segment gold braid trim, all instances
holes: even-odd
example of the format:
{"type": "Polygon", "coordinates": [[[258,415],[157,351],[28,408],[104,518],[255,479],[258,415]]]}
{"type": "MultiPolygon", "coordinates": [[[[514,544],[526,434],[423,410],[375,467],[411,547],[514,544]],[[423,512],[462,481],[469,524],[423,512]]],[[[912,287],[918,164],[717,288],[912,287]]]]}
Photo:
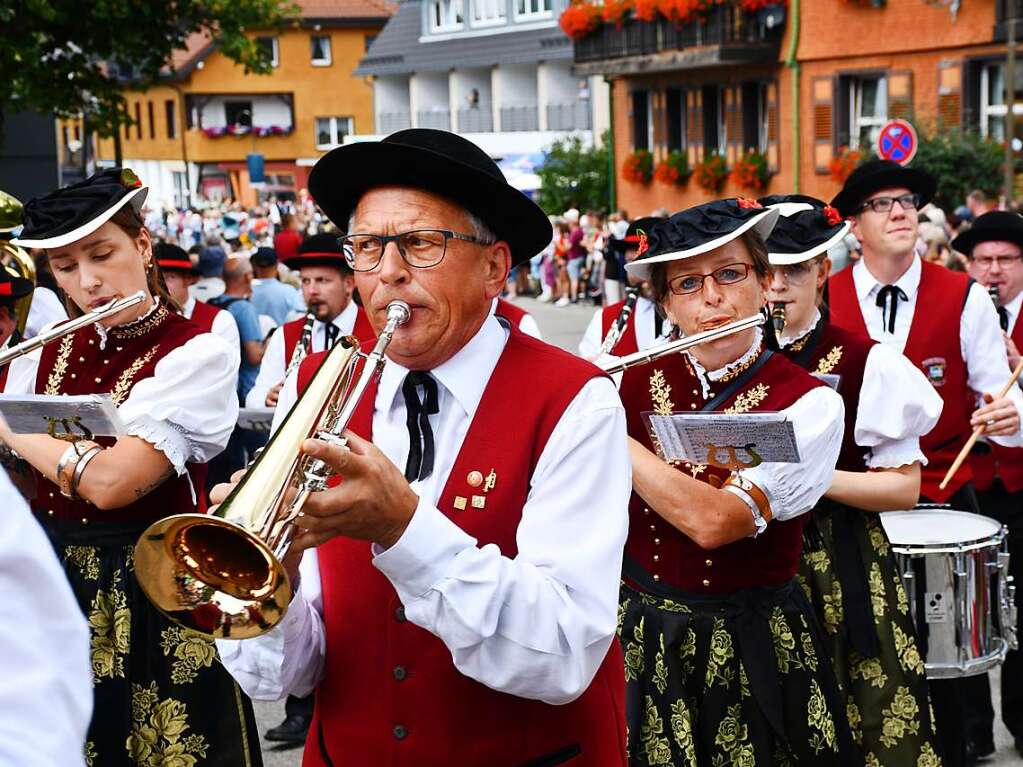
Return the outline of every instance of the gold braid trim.
{"type": "Polygon", "coordinates": [[[835,346],[829,351],[827,355],[820,360],[814,373],[819,375],[830,374],[840,361],[843,353],[843,346],[835,346]]]}
{"type": "Polygon", "coordinates": [[[727,414],[740,414],[749,412],[763,401],[767,396],[770,388],[767,384],[760,383],[736,397],[734,404],[723,411],[727,414]]]}
{"type": "Polygon", "coordinates": [[[140,320],[136,320],[127,324],[112,328],[109,331],[110,335],[116,338],[128,339],[140,337],[150,332],[158,326],[169,316],[169,312],[162,303],[151,315],[140,320]]]}
{"type": "Polygon", "coordinates": [[[74,333],[66,336],[62,339],[54,366],[48,378],[44,393],[47,395],[58,395],[60,392],[60,388],[66,373],[74,339],[74,333]]]}
{"type": "Polygon", "coordinates": [[[141,368],[147,364],[155,355],[159,348],[159,344],[155,344],[147,353],[133,362],[131,366],[122,373],[111,392],[111,397],[115,406],[119,406],[126,397],[135,377],[141,368]]]}
{"type": "Polygon", "coordinates": [[[654,404],[655,414],[665,416],[669,415],[675,410],[674,405],[671,399],[671,386],[667,384],[662,370],[658,369],[651,375],[649,386],[650,394],[654,404]]]}

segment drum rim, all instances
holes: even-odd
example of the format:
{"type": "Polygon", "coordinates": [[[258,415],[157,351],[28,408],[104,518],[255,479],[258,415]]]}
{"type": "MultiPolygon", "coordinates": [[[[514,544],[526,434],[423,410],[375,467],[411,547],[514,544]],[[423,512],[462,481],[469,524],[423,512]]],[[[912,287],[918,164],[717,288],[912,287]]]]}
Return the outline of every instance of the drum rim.
{"type": "Polygon", "coordinates": [[[1006,534],[1005,526],[993,518],[980,514],[952,509],[921,508],[909,510],[896,510],[880,512],[880,520],[893,550],[900,553],[930,552],[935,553],[953,553],[987,548],[1001,545],[1005,538],[1006,534]],[[996,526],[996,532],[980,538],[973,538],[955,542],[946,542],[926,544],[918,543],[903,543],[897,542],[893,539],[890,531],[884,525],[884,519],[897,515],[911,515],[920,511],[930,512],[939,511],[946,515],[967,516],[972,518],[985,520],[996,526]]]}

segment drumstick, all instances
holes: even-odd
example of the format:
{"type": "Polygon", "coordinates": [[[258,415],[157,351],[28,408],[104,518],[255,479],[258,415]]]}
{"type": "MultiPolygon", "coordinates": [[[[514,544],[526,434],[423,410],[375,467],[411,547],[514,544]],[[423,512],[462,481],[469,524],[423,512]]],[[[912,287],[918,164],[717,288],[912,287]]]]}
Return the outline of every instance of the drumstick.
{"type": "MultiPolygon", "coordinates": [[[[986,424],[981,424],[974,429],[969,439],[961,450],[939,486],[940,489],[944,489],[966,458],[975,443],[986,427],[986,424]]],[[[1021,359],[1010,378],[1002,389],[997,398],[1004,398],[1008,392],[1023,372],[1023,359],[1021,359]]]]}

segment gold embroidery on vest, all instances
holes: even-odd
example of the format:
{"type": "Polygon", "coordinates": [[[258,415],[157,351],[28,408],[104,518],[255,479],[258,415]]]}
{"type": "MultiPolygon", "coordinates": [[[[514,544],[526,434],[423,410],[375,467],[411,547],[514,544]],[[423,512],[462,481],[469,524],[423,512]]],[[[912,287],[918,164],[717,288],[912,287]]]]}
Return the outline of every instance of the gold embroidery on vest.
{"type": "Polygon", "coordinates": [[[746,413],[750,411],[757,406],[767,397],[769,390],[769,386],[761,383],[736,397],[734,404],[723,411],[730,415],[746,413]]]}
{"type": "Polygon", "coordinates": [[[110,335],[121,339],[141,337],[154,329],[159,325],[169,316],[169,312],[162,303],[151,315],[143,319],[134,321],[121,326],[116,327],[109,330],[110,335]]]}
{"type": "Polygon", "coordinates": [[[68,363],[73,344],[74,333],[66,336],[62,339],[54,366],[48,378],[44,393],[47,395],[56,395],[60,394],[60,388],[67,370],[68,363]]]}
{"type": "Polygon", "coordinates": [[[821,358],[814,373],[819,375],[830,374],[840,361],[843,353],[843,346],[836,346],[831,349],[825,357],[821,358]]]}
{"type": "Polygon", "coordinates": [[[111,392],[111,397],[114,404],[119,406],[126,397],[135,377],[144,365],[145,366],[155,355],[159,348],[159,344],[156,344],[144,355],[133,362],[131,366],[122,373],[111,392]]]}
{"type": "MultiPolygon", "coordinates": [[[[671,415],[675,410],[675,406],[671,398],[671,387],[666,381],[662,370],[658,369],[651,375],[649,387],[651,398],[653,402],[655,414],[664,416],[671,415]]],[[[707,467],[703,465],[693,464],[688,462],[671,460],[665,462],[674,467],[682,466],[696,479],[707,467]]],[[[661,446],[654,435],[650,435],[657,454],[663,458],[663,452],[661,446]]]]}

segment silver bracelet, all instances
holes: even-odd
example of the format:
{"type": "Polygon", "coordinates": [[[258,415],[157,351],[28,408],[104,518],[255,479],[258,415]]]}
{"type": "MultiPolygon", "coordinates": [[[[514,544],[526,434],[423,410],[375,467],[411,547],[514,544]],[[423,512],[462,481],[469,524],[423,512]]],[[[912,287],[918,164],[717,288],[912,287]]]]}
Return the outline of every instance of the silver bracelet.
{"type": "Polygon", "coordinates": [[[85,469],[94,457],[104,450],[102,447],[97,446],[92,448],[81,457],[75,467],[72,479],[70,491],[73,497],[78,497],[78,487],[85,469]]]}
{"type": "Polygon", "coordinates": [[[56,482],[60,491],[62,496],[69,499],[73,498],[70,480],[66,475],[66,471],[72,460],[77,461],[79,458],[76,445],[72,442],[65,450],[60,457],[56,466],[55,473],[56,482]]]}
{"type": "Polygon", "coordinates": [[[750,509],[757,531],[755,535],[757,535],[765,530],[767,526],[767,522],[763,517],[757,504],[751,495],[741,488],[732,484],[726,484],[722,489],[733,494],[745,503],[750,509]]]}

